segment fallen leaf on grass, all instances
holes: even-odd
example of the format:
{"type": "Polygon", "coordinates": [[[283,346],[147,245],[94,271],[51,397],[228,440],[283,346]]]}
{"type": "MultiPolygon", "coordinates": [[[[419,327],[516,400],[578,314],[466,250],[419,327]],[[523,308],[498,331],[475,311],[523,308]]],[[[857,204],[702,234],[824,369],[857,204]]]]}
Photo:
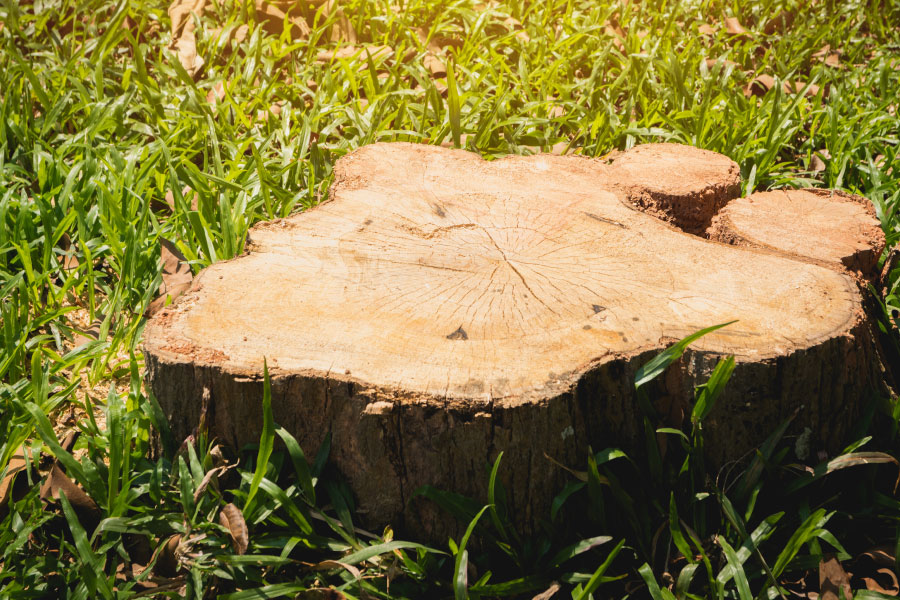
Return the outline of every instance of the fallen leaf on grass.
{"type": "MultiPolygon", "coordinates": [[[[189,186],[185,186],[182,190],[181,196],[186,200],[191,199],[188,203],[190,210],[194,211],[198,210],[198,196],[189,186]]],[[[174,194],[171,190],[167,190],[164,199],[165,204],[169,209],[173,213],[176,207],[174,194]]]]}
{"type": "Polygon", "coordinates": [[[515,37],[525,43],[530,42],[530,36],[524,31],[524,27],[518,20],[513,17],[509,17],[503,21],[503,25],[507,28],[508,31],[515,31],[515,37]]]}
{"type": "Polygon", "coordinates": [[[758,96],[762,96],[775,86],[775,79],[771,76],[766,74],[762,74],[753,79],[744,89],[744,95],[748,97],[751,95],[758,96]]]}
{"type": "Polygon", "coordinates": [[[321,571],[343,569],[347,571],[358,580],[361,576],[360,570],[355,566],[335,560],[325,560],[308,567],[314,571],[321,571]]]}
{"type": "Polygon", "coordinates": [[[215,84],[209,91],[206,96],[206,101],[216,106],[217,102],[221,101],[225,98],[226,94],[225,90],[224,83],[220,81],[215,84]]]}
{"type": "Polygon", "coordinates": [[[195,32],[195,23],[193,15],[200,17],[204,11],[206,0],[173,0],[168,9],[168,13],[171,22],[172,38],[171,48],[175,49],[180,63],[192,78],[197,75],[204,64],[204,59],[197,54],[195,32]]]}
{"type": "Polygon", "coordinates": [[[345,600],[346,596],[341,592],[333,588],[310,588],[299,593],[296,600],[345,600]]]}
{"type": "Polygon", "coordinates": [[[852,594],[849,581],[849,577],[840,562],[833,555],[820,561],[819,566],[819,587],[821,600],[839,600],[842,593],[844,598],[851,598],[852,594]]]}
{"type": "Polygon", "coordinates": [[[862,578],[867,590],[876,592],[890,596],[897,596],[900,592],[900,587],[897,576],[891,568],[878,568],[875,577],[864,577],[862,578]]]}
{"type": "Polygon", "coordinates": [[[781,11],[774,17],[766,22],[763,31],[767,35],[771,35],[775,33],[783,33],[790,28],[794,20],[794,14],[790,11],[781,11]]]}
{"type": "Polygon", "coordinates": [[[167,539],[165,543],[158,548],[156,554],[157,554],[156,561],[153,568],[154,573],[164,577],[174,577],[177,573],[179,566],[177,551],[182,539],[182,534],[174,534],[167,539]]]}
{"type": "Polygon", "coordinates": [[[726,32],[732,35],[744,35],[749,33],[741,24],[736,17],[725,17],[724,21],[726,32]]]}
{"type": "Polygon", "coordinates": [[[708,24],[704,23],[698,27],[698,32],[702,35],[711,35],[709,36],[715,35],[715,28],[708,24]]]}
{"type": "Polygon", "coordinates": [[[73,343],[75,347],[78,347],[89,342],[99,340],[103,321],[102,316],[99,316],[92,321],[87,329],[81,330],[75,330],[73,336],[73,343]]]}
{"type": "MultiPolygon", "coordinates": [[[[769,91],[775,87],[776,81],[773,77],[767,74],[762,74],[753,79],[743,90],[744,95],[748,97],[752,95],[759,97],[763,96],[769,91]]],[[[807,87],[806,83],[798,81],[782,81],[781,88],[784,93],[789,94],[793,94],[800,93],[805,91],[805,96],[814,96],[818,94],[820,90],[819,86],[815,84],[811,84],[807,87]]]]}
{"type": "Polygon", "coordinates": [[[554,597],[561,588],[560,584],[554,581],[546,590],[534,596],[531,600],[549,600],[554,597]]]}
{"type": "Polygon", "coordinates": [[[257,20],[268,33],[278,36],[287,28],[291,40],[306,39],[310,33],[310,27],[304,18],[295,10],[291,11],[289,6],[286,13],[278,4],[265,0],[256,0],[255,5],[257,20]]]}
{"type": "Polygon", "coordinates": [[[552,119],[553,118],[560,118],[565,116],[566,112],[563,107],[558,105],[553,105],[548,112],[548,117],[552,119]]]}
{"type": "Polygon", "coordinates": [[[822,158],[818,154],[814,154],[810,160],[809,165],[809,171],[814,172],[822,172],[826,170],[826,165],[822,158]]]}
{"type": "Polygon", "coordinates": [[[95,501],[64,473],[58,464],[54,464],[41,487],[40,492],[40,497],[47,505],[59,499],[60,491],[64,493],[73,508],[80,523],[89,534],[95,529],[101,518],[101,511],[95,501]]]}
{"type": "Polygon", "coordinates": [[[393,49],[387,46],[367,46],[359,47],[350,45],[331,50],[324,50],[317,53],[316,57],[316,61],[320,63],[328,63],[337,60],[348,59],[359,56],[363,65],[362,68],[366,68],[366,54],[374,62],[384,61],[392,57],[394,53],[393,49]]]}
{"type": "Polygon", "coordinates": [[[623,30],[617,25],[613,26],[607,25],[604,28],[605,34],[613,38],[613,43],[620,52],[624,52],[625,50],[624,42],[625,34],[623,30]]]}
{"type": "Polygon", "coordinates": [[[147,310],[147,316],[151,316],[165,306],[169,300],[173,300],[189,289],[193,279],[193,275],[185,257],[172,242],[161,238],[162,283],[159,290],[159,295],[150,305],[147,310]]]}
{"type": "Polygon", "coordinates": [[[352,45],[357,44],[358,40],[357,34],[349,19],[341,8],[336,0],[326,0],[322,9],[324,16],[328,17],[335,16],[335,21],[331,28],[329,39],[333,42],[345,42],[352,45]]]}
{"type": "Polygon", "coordinates": [[[25,479],[20,478],[17,480],[15,476],[26,469],[27,464],[25,459],[24,450],[24,446],[14,453],[8,462],[6,473],[0,481],[0,521],[4,518],[7,511],[7,507],[11,499],[17,500],[20,493],[24,493],[24,484],[16,484],[16,481],[25,479]]]}
{"type": "Polygon", "coordinates": [[[232,541],[233,548],[236,554],[242,555],[247,551],[249,543],[249,536],[247,527],[241,511],[233,504],[229,502],[220,512],[219,519],[220,523],[228,530],[232,541]]]}
{"type": "Polygon", "coordinates": [[[735,67],[740,66],[736,62],[726,59],[717,59],[709,58],[705,60],[706,69],[712,70],[717,64],[721,63],[725,67],[735,67]]]}
{"type": "Polygon", "coordinates": [[[423,58],[423,65],[430,73],[432,77],[445,77],[447,73],[446,64],[432,52],[427,52],[423,58]]]}

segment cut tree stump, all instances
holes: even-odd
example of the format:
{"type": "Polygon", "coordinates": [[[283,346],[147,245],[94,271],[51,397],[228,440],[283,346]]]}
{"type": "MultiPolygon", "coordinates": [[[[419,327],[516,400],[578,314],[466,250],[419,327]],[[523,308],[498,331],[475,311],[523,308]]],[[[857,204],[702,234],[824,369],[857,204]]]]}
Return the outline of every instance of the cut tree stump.
{"type": "Polygon", "coordinates": [[[547,515],[552,498],[569,475],[552,461],[583,470],[587,449],[620,446],[639,454],[644,431],[633,385],[636,370],[672,342],[712,324],[738,321],[702,338],[652,386],[661,427],[685,425],[693,392],[723,355],[736,355],[737,364],[729,386],[705,424],[706,447],[713,465],[740,459],[794,413],[793,432],[808,429],[813,449],[836,450],[868,395],[882,380],[870,325],[863,310],[858,280],[844,265],[867,271],[885,243],[866,207],[840,196],[800,192],[759,194],[740,200],[739,167],[725,156],[680,145],[647,145],[604,159],[542,155],[487,161],[465,151],[399,143],[366,146],[337,161],[329,201],[304,213],[252,228],[246,255],[205,268],[187,294],[153,318],[144,330],[148,381],[178,436],[186,436],[200,419],[202,397],[210,400],[205,420],[212,435],[234,446],[257,442],[260,434],[263,359],[272,374],[272,404],[276,422],[297,437],[307,456],[313,456],[329,431],[332,435],[331,462],[348,480],[367,525],[391,525],[431,540],[453,531],[450,517],[426,501],[410,499],[424,483],[484,500],[488,465],[503,450],[502,476],[514,520],[527,530],[547,515]],[[708,230],[733,246],[697,236],[708,230]]]}

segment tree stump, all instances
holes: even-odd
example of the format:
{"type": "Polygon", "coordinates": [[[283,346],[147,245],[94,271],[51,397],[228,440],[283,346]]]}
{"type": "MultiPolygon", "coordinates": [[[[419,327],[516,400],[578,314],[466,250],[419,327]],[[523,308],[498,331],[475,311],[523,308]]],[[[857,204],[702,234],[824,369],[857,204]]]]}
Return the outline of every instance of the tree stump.
{"type": "Polygon", "coordinates": [[[668,426],[682,426],[694,391],[723,355],[736,355],[737,365],[726,392],[708,419],[706,442],[712,462],[735,460],[763,441],[775,426],[794,412],[797,431],[809,428],[814,446],[836,449],[870,389],[881,384],[873,336],[862,307],[858,278],[867,276],[885,241],[869,211],[843,196],[781,192],[740,199],[739,167],[725,156],[680,145],[650,144],[604,159],[542,155],[487,161],[466,151],[398,143],[366,146],[337,161],[329,201],[299,215],[253,227],[245,256],[210,266],[196,278],[192,290],[149,322],[144,333],[148,382],[179,437],[198,423],[203,395],[211,400],[206,419],[212,435],[235,446],[256,442],[260,433],[263,359],[269,361],[275,421],[295,435],[309,457],[331,431],[333,465],[346,476],[368,525],[387,524],[429,539],[447,533],[449,518],[427,502],[409,502],[418,486],[428,484],[484,500],[488,466],[500,450],[505,452],[501,474],[515,521],[526,528],[545,517],[566,475],[553,461],[583,469],[587,448],[618,446],[640,453],[642,426],[633,386],[635,370],[672,342],[709,325],[738,321],[702,338],[653,386],[668,426]]]}

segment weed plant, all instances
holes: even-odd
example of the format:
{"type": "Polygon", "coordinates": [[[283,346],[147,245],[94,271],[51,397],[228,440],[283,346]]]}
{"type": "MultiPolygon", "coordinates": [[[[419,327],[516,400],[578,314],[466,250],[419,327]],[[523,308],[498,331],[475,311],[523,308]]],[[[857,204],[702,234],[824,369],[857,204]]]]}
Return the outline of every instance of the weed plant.
{"type": "MultiPolygon", "coordinates": [[[[185,72],[173,48],[166,3],[141,0],[1,0],[0,5],[0,481],[14,483],[0,514],[0,596],[13,597],[339,597],[551,597],[678,597],[777,598],[818,589],[818,569],[833,556],[854,568],[853,590],[866,589],[864,555],[897,557],[900,505],[895,494],[898,403],[875,397],[841,456],[809,457],[780,423],[754,456],[722,473],[702,463],[703,421],[734,364],[724,359],[697,395],[688,431],[661,430],[646,410],[648,436],[670,436],[667,455],[628,456],[618,448],[598,449],[562,490],[537,534],[524,539],[504,519],[503,459],[485,467],[490,499],[462,499],[440,490],[421,490],[460,518],[462,536],[434,549],[394,539],[392,531],[365,533],[354,525],[353,498],[327,466],[327,444],[311,462],[268,414],[260,446],[229,458],[202,430],[189,440],[171,440],[158,407],[142,388],[141,331],[161,283],[160,244],[169,239],[194,269],[241,254],[251,224],[301,211],[326,197],[334,160],[364,143],[395,140],[466,147],[489,157],[563,149],[593,157],[644,142],[675,141],[726,153],[740,165],[745,191],[816,186],[846,189],[871,199],[891,247],[900,235],[897,91],[900,87],[900,5],[889,1],[603,1],[575,0],[523,1],[349,0],[341,5],[362,46],[383,45],[394,51],[388,58],[361,53],[320,61],[317,53],[347,43],[329,41],[338,19],[319,3],[302,3],[312,32],[305,38],[293,38],[288,17],[273,26],[248,2],[212,2],[194,19],[198,53],[206,63],[194,77],[185,72]],[[63,416],[74,409],[80,435],[73,445],[61,441],[63,416]],[[429,71],[423,58],[437,46],[447,74],[429,71]],[[55,465],[62,475],[49,493],[40,494],[55,465]],[[736,18],[748,31],[730,34],[724,18],[736,18]],[[764,73],[776,78],[770,91],[752,81],[764,73]],[[784,91],[783,82],[800,82],[799,94],[784,91]]],[[[884,285],[870,292],[882,330],[897,352],[900,269],[887,259],[884,285]]],[[[649,377],[676,354],[677,347],[644,372],[649,377]]]]}

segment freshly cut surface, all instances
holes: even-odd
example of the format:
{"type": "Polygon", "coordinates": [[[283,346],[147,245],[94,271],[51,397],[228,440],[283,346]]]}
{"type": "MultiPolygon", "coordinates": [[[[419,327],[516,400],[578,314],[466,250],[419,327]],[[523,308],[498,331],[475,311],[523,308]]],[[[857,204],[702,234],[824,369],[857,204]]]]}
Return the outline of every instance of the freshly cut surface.
{"type": "Polygon", "coordinates": [[[507,452],[503,474],[516,521],[527,528],[546,513],[564,475],[557,462],[581,467],[588,447],[623,446],[639,453],[644,429],[632,386],[636,369],[674,340],[714,324],[736,322],[695,342],[689,355],[654,384],[667,399],[663,426],[681,426],[693,393],[722,355],[736,354],[738,362],[728,389],[708,420],[707,447],[713,461],[733,460],[764,439],[773,426],[804,405],[796,424],[813,430],[813,443],[837,444],[875,376],[871,338],[854,279],[840,271],[764,249],[729,246],[684,232],[702,232],[720,207],[740,193],[738,166],[722,155],[678,145],[647,145],[603,159],[543,155],[487,161],[465,151],[400,143],[365,146],[338,161],[329,201],[304,213],[253,228],[246,256],[213,265],[196,277],[193,289],[147,323],[145,338],[149,382],[178,435],[186,435],[202,417],[216,437],[238,446],[259,439],[263,359],[273,375],[272,401],[276,421],[297,437],[309,457],[331,432],[333,462],[348,479],[370,524],[403,526],[428,539],[452,533],[452,519],[412,497],[424,483],[468,495],[484,496],[484,467],[501,451],[507,452]]]}
{"type": "Polygon", "coordinates": [[[884,236],[871,204],[864,198],[832,190],[804,189],[758,193],[730,202],[715,218],[709,234],[712,238],[740,245],[752,246],[811,260],[827,266],[844,268],[869,276],[874,274],[885,243],[884,236]]]}
{"type": "MultiPolygon", "coordinates": [[[[397,144],[368,146],[340,162],[331,202],[292,218],[254,229],[248,256],[211,266],[200,276],[198,289],[152,329],[147,341],[152,352],[177,354],[241,371],[259,371],[264,358],[281,371],[313,371],[422,394],[458,398],[524,398],[573,383],[581,369],[605,357],[655,348],[707,326],[738,319],[737,323],[698,342],[698,348],[753,357],[776,355],[825,339],[847,327],[858,301],[852,282],[836,273],[776,256],[715,245],[672,229],[623,203],[612,191],[614,176],[631,174],[586,159],[543,156],[487,162],[472,154],[426,146],[397,144]]],[[[671,173],[683,189],[691,182],[671,173]]],[[[704,180],[695,179],[693,189],[703,189],[704,180]]]]}

